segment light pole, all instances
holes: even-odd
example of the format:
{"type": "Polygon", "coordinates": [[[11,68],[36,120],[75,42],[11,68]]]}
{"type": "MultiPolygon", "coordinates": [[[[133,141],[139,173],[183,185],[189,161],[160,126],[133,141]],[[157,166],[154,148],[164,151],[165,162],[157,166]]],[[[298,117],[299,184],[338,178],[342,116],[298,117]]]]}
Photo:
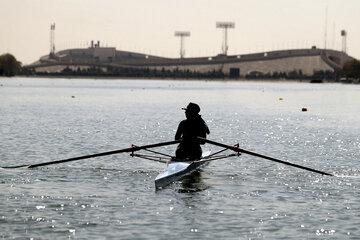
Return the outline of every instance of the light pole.
{"type": "Polygon", "coordinates": [[[346,53],[347,51],[347,43],[346,45],[347,39],[346,41],[347,36],[347,32],[345,30],[341,30],[342,42],[342,52],[346,53]]]}
{"type": "Polygon", "coordinates": [[[230,28],[235,28],[235,23],[233,22],[217,22],[216,25],[217,28],[222,28],[223,30],[223,39],[222,50],[224,55],[227,55],[228,48],[227,39],[227,29],[230,28]]]}
{"type": "Polygon", "coordinates": [[[190,35],[190,32],[186,31],[176,31],[175,34],[175,36],[180,37],[181,41],[180,39],[180,58],[184,58],[185,54],[184,43],[184,39],[182,38],[187,37],[191,36],[190,35]]]}
{"type": "Polygon", "coordinates": [[[53,56],[55,53],[55,23],[51,25],[50,28],[50,56],[53,56]]]}

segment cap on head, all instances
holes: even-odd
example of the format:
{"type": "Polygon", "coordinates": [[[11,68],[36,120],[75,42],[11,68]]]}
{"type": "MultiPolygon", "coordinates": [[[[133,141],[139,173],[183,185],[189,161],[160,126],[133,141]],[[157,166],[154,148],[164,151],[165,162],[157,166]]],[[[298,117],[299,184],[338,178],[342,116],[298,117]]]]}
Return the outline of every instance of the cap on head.
{"type": "Polygon", "coordinates": [[[187,111],[188,112],[194,113],[198,114],[200,112],[200,108],[197,104],[190,102],[187,106],[186,108],[182,108],[182,109],[187,111]]]}

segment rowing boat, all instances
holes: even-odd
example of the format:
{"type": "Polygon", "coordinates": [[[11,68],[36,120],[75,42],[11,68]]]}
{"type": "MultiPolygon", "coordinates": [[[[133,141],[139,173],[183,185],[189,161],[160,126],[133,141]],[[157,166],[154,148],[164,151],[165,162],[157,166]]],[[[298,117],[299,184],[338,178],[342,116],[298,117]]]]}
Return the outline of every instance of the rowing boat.
{"type": "Polygon", "coordinates": [[[203,153],[201,158],[194,161],[190,161],[182,162],[175,161],[169,162],[169,163],[166,170],[160,173],[155,179],[155,187],[158,188],[162,188],[176,181],[180,180],[186,176],[192,173],[207,163],[209,162],[203,160],[205,159],[210,155],[211,151],[207,151],[203,153]]]}
{"type": "Polygon", "coordinates": [[[198,137],[198,139],[209,144],[222,148],[221,150],[211,154],[210,151],[206,151],[201,158],[191,162],[176,162],[172,160],[176,157],[149,149],[153,148],[166,146],[180,143],[181,140],[172,141],[140,146],[131,145],[131,147],[118,150],[99,153],[77,157],[40,163],[24,165],[1,167],[5,169],[34,168],[80,160],[81,160],[128,152],[133,157],[138,157],[167,164],[167,169],[158,175],[155,180],[155,184],[156,188],[161,188],[190,174],[205,164],[210,161],[232,157],[239,156],[243,153],[269,160],[275,162],[287,165],[309,171],[324,175],[335,176],[332,174],[314,169],[289,162],[274,158],[240,148],[238,144],[233,146],[209,140],[204,138],[198,137]],[[141,150],[153,153],[152,155],[134,153],[141,150]],[[219,154],[227,150],[234,152],[231,154],[219,154]]]}

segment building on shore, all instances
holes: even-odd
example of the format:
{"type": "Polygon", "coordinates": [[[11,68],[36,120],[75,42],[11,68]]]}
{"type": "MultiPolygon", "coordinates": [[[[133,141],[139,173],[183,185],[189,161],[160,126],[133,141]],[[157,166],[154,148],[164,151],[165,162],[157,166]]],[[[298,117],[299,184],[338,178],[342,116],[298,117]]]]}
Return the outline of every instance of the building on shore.
{"type": "Polygon", "coordinates": [[[70,49],[59,51],[54,54],[41,57],[38,61],[25,67],[35,69],[36,72],[45,72],[49,73],[60,72],[65,68],[80,69],[95,67],[105,68],[109,67],[116,68],[143,68],[163,70],[172,70],[176,69],[185,71],[202,72],[221,71],[227,74],[244,75],[253,73],[266,74],[271,74],[275,72],[283,72],[300,71],[305,75],[311,75],[316,71],[336,71],[342,68],[345,63],[354,59],[343,52],[326,49],[319,49],[315,47],[307,49],[294,49],[247,54],[231,55],[221,55],[205,57],[189,58],[168,58],[145,54],[125,51],[120,51],[113,47],[101,47],[99,42],[96,44],[91,43],[91,47],[87,48],[70,49]]]}

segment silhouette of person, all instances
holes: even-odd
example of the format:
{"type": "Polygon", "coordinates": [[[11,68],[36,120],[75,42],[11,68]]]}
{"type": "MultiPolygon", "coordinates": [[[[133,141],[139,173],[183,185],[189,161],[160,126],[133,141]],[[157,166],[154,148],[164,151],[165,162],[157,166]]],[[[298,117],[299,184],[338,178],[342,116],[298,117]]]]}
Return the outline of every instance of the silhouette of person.
{"type": "Polygon", "coordinates": [[[197,138],[198,137],[206,138],[206,134],[210,134],[210,130],[205,122],[199,114],[201,108],[197,104],[190,102],[186,108],[182,108],[185,112],[186,119],[180,122],[177,131],[175,135],[175,140],[183,140],[178,146],[175,154],[177,160],[185,160],[185,159],[189,161],[199,159],[203,153],[200,145],[206,144],[197,138]]]}

